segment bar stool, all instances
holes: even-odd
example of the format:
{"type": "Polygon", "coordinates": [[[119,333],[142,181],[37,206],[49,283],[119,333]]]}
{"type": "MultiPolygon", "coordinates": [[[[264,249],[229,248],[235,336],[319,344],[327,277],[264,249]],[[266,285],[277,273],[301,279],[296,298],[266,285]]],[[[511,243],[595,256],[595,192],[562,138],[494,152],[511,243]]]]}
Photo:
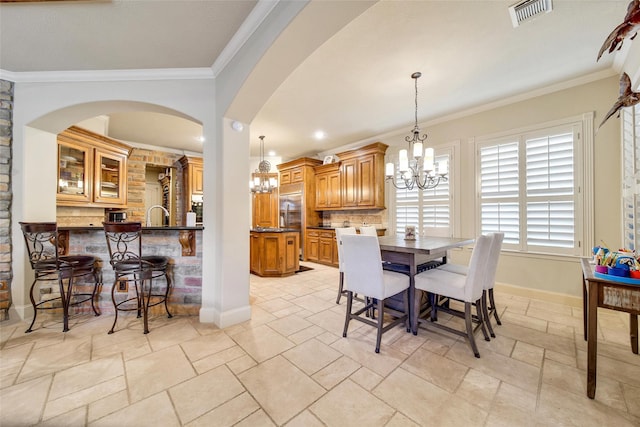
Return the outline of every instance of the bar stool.
{"type": "Polygon", "coordinates": [[[115,279],[111,291],[111,295],[115,311],[114,323],[108,333],[112,334],[116,325],[119,311],[137,311],[137,317],[143,317],[144,334],[149,333],[148,322],[148,308],[163,303],[169,318],[173,317],[168,308],[168,298],[171,287],[171,280],[168,272],[169,258],[164,256],[142,256],[142,227],[140,222],[104,222],[103,224],[110,257],[110,263],[115,274],[115,279]],[[154,280],[164,276],[166,285],[162,293],[154,293],[154,280]],[[122,300],[118,301],[116,297],[116,291],[121,287],[128,292],[122,300]],[[133,285],[135,292],[135,296],[129,292],[129,284],[133,285]],[[151,303],[152,298],[156,299],[151,303]]]}
{"type": "Polygon", "coordinates": [[[100,315],[95,303],[96,295],[102,284],[101,272],[98,259],[90,255],[59,255],[58,234],[56,222],[20,222],[21,227],[27,248],[30,264],[36,275],[28,293],[34,310],[33,319],[26,333],[31,332],[39,310],[59,309],[55,302],[60,301],[63,311],[63,332],[68,331],[69,307],[78,305],[87,301],[91,301],[92,309],[96,316],[100,315]],[[39,297],[36,302],[35,293],[37,282],[51,282],[58,281],[60,296],[43,299],[39,297]],[[90,275],[93,281],[91,293],[74,289],[75,280],[90,275]]]}

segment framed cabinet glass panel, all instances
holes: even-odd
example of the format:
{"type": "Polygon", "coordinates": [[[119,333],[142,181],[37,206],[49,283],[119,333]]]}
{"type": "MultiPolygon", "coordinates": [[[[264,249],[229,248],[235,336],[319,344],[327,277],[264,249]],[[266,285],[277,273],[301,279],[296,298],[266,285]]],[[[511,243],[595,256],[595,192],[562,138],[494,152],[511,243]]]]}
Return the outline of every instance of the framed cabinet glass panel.
{"type": "Polygon", "coordinates": [[[98,203],[120,205],[126,204],[126,184],[125,180],[126,174],[123,172],[126,171],[126,155],[109,152],[96,149],[95,156],[95,171],[94,180],[95,190],[94,201],[98,203]]]}
{"type": "Polygon", "coordinates": [[[92,197],[91,174],[93,149],[78,144],[66,143],[58,143],[58,171],[57,194],[57,200],[73,202],[92,202],[92,197]]]}

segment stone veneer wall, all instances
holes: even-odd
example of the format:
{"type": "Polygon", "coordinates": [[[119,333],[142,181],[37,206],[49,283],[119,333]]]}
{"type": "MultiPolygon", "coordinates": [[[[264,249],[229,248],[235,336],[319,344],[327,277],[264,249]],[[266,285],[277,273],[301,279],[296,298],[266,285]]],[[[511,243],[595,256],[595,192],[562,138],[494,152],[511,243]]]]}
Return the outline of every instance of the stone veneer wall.
{"type": "Polygon", "coordinates": [[[6,80],[0,80],[0,321],[9,319],[8,310],[11,304],[11,298],[10,289],[12,277],[11,260],[12,245],[11,236],[11,210],[12,196],[11,177],[12,155],[13,99],[14,83],[6,80]]]}
{"type": "MultiPolygon", "coordinates": [[[[146,221],[145,214],[146,165],[150,165],[164,167],[173,167],[177,169],[176,178],[177,182],[172,185],[177,185],[175,194],[177,201],[182,201],[182,169],[178,160],[182,155],[165,152],[139,148],[134,148],[129,156],[127,169],[128,177],[128,184],[127,218],[128,221],[139,221],[144,223],[146,221]]],[[[180,221],[183,216],[181,213],[181,203],[177,204],[177,225],[183,225],[180,221]]]]}
{"type": "MultiPolygon", "coordinates": [[[[179,230],[155,230],[143,232],[142,240],[143,244],[143,255],[160,255],[169,257],[171,266],[173,283],[169,307],[172,315],[198,315],[201,304],[202,280],[202,231],[196,231],[196,256],[185,257],[181,255],[182,248],[179,242],[179,230]]],[[[99,308],[103,315],[108,315],[114,312],[111,297],[111,290],[114,280],[114,274],[109,262],[108,249],[103,229],[87,231],[71,231],[69,238],[69,253],[89,253],[101,259],[103,278],[103,287],[98,299],[99,308]]],[[[73,313],[91,313],[89,303],[73,308],[73,313]]],[[[165,313],[164,305],[160,304],[149,310],[155,315],[161,315],[165,313]]],[[[124,294],[116,293],[116,298],[121,299],[124,294]]],[[[130,286],[130,295],[133,295],[133,290],[130,286]]],[[[164,287],[164,280],[159,282],[164,287]]]]}

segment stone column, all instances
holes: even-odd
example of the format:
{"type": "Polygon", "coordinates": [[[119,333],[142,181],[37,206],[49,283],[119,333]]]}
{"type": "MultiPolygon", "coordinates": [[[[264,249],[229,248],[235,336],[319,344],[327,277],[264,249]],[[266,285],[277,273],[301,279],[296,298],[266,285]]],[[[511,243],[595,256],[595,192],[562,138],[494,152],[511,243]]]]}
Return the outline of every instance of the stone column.
{"type": "Polygon", "coordinates": [[[11,297],[10,288],[12,276],[11,263],[12,246],[11,237],[11,204],[12,200],[11,181],[12,150],[13,104],[14,82],[0,80],[0,321],[9,319],[8,310],[11,304],[11,297]]]}

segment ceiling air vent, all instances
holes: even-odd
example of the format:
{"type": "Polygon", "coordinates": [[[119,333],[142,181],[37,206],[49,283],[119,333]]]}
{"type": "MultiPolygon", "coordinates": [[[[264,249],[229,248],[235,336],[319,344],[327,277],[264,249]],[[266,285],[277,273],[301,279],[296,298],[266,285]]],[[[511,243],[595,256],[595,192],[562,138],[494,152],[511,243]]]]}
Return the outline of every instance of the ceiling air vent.
{"type": "Polygon", "coordinates": [[[536,16],[544,13],[548,13],[552,11],[552,0],[523,0],[509,7],[509,11],[514,29],[524,22],[530,20],[536,16]]]}

